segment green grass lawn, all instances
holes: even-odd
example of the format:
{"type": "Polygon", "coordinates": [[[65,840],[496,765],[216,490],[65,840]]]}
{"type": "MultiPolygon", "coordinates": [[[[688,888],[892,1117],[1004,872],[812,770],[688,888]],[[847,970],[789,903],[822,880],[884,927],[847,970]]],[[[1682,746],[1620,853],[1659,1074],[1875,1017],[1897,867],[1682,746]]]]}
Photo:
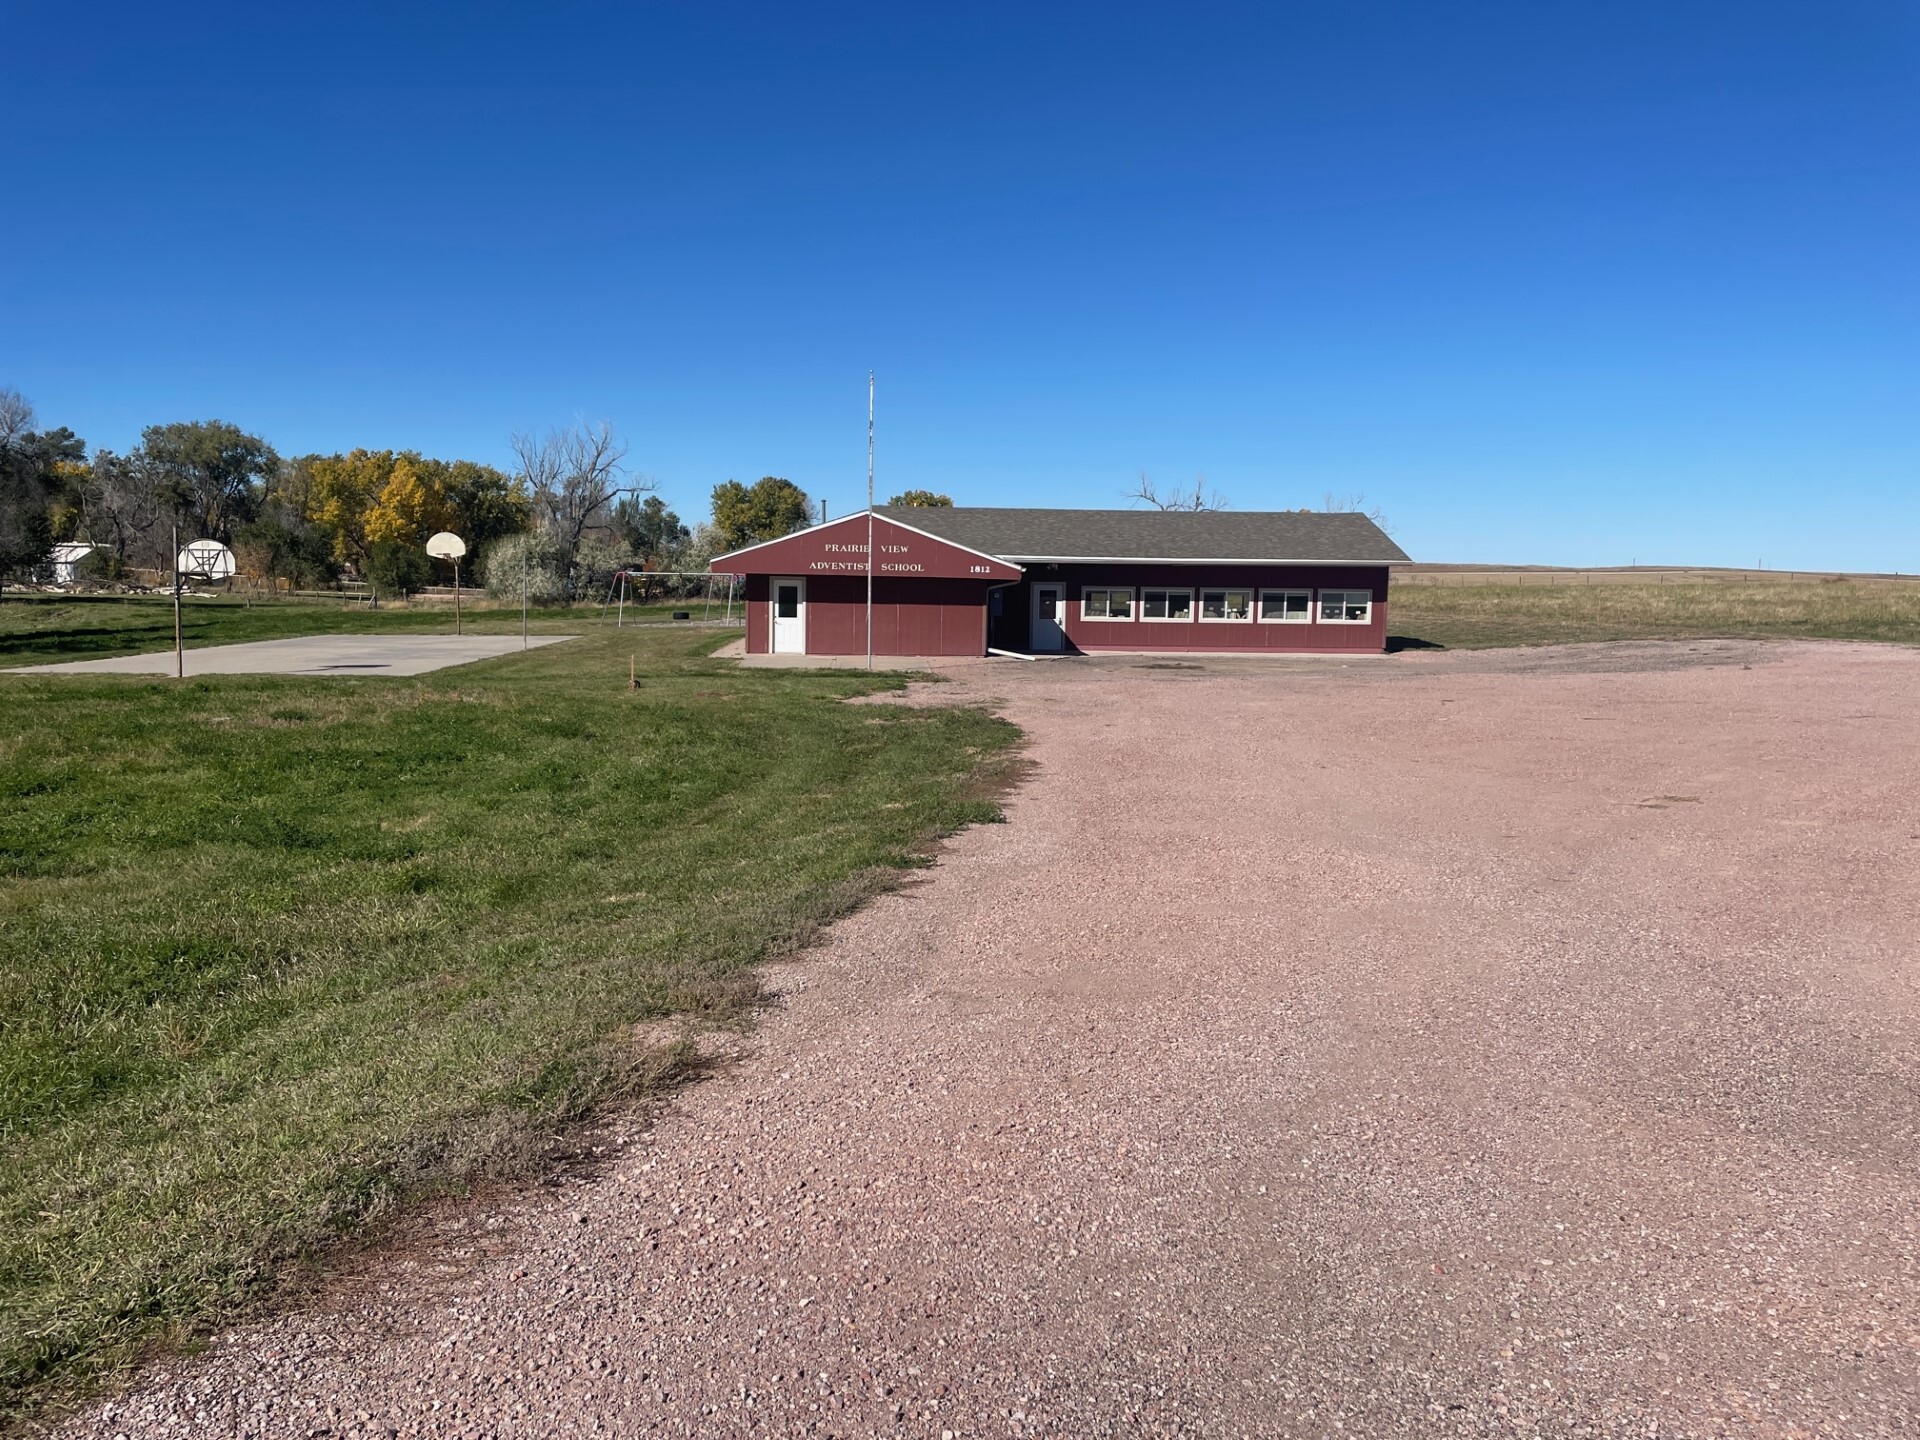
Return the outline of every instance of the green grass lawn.
{"type": "Polygon", "coordinates": [[[1714,582],[1659,585],[1468,586],[1393,585],[1389,599],[1388,628],[1400,649],[1427,646],[1470,648],[1636,639],[1784,637],[1920,643],[1920,585],[1873,582],[1771,582],[1746,584],[1714,582]]]}
{"type": "MultiPolygon", "coordinates": [[[[173,648],[173,617],[170,597],[0,595],[0,667],[57,662],[173,648]]],[[[267,600],[250,604],[242,599],[184,599],[181,630],[188,648],[329,633],[452,633],[455,624],[452,608],[366,608],[362,602],[267,600]]],[[[534,608],[529,615],[530,629],[573,632],[601,623],[601,607],[587,604],[576,608],[534,608]]],[[[469,633],[518,633],[521,621],[519,610],[468,605],[462,623],[469,633]]],[[[674,610],[686,610],[698,619],[706,612],[702,601],[678,601],[626,606],[627,623],[665,621],[674,610]]],[[[605,611],[605,624],[614,625],[616,610],[605,611]]],[[[712,610],[716,620],[725,612],[717,603],[712,610]]]]}
{"type": "MultiPolygon", "coordinates": [[[[881,674],[738,671],[705,657],[713,631],[608,628],[567,644],[411,679],[0,677],[0,1415],[19,1415],[81,1390],[155,1341],[177,1340],[262,1294],[278,1269],[410,1194],[526,1163],[556,1122],[659,1082],[683,1056],[638,1041],[635,1026],[661,1016],[734,1024],[752,1008],[754,962],[794,946],[919,858],[932,838],[997,814],[993,791],[1011,763],[1014,729],[979,710],[845,705],[846,698],[903,683],[881,674]],[[637,654],[642,688],[626,687],[637,654]]],[[[89,608],[75,644],[110,651],[122,639],[89,608]]],[[[223,611],[205,638],[257,638],[259,619],[223,611]]]]}

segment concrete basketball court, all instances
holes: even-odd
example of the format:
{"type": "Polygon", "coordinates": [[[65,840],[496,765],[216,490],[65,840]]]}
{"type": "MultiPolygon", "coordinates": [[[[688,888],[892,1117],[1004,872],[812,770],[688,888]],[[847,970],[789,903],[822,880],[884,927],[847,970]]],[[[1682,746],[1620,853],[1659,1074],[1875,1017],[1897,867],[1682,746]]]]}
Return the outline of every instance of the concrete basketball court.
{"type": "MultiPolygon", "coordinates": [[[[411,676],[506,655],[528,647],[542,647],[578,637],[563,635],[514,636],[490,635],[328,635],[187,649],[183,666],[187,676],[262,674],[317,676],[411,676]]],[[[174,675],[175,651],[16,668],[11,674],[73,674],[174,675]]]]}

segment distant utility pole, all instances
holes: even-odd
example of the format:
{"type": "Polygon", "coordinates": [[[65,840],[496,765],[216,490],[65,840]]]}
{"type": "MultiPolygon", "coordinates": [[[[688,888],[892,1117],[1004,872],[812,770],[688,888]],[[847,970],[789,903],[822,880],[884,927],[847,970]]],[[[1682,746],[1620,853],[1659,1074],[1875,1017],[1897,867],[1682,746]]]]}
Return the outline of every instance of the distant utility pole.
{"type": "Polygon", "coordinates": [[[874,372],[869,370],[869,437],[866,608],[867,669],[873,670],[873,586],[874,562],[874,372]]]}

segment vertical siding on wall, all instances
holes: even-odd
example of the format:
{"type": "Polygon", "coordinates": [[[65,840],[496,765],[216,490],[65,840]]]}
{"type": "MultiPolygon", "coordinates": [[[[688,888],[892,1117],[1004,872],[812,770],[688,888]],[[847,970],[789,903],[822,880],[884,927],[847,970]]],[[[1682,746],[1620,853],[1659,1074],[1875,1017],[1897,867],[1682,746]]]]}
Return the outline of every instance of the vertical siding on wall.
{"type": "Polygon", "coordinates": [[[770,576],[763,574],[748,574],[745,581],[746,652],[750,654],[765,654],[770,652],[770,576]]]}
{"type": "MultiPolygon", "coordinates": [[[[985,582],[954,579],[902,579],[876,577],[874,591],[874,652],[883,656],[962,656],[984,654],[985,582]]],[[[814,576],[806,577],[807,652],[814,655],[856,655],[865,653],[866,588],[864,576],[814,576]]],[[[748,653],[766,653],[769,577],[753,576],[749,580],[748,653]],[[756,590],[760,614],[755,614],[756,590]]]]}
{"type": "MultiPolygon", "coordinates": [[[[1066,631],[1070,648],[1084,650],[1274,653],[1377,653],[1385,649],[1387,629],[1387,572],[1384,567],[1291,567],[1061,566],[1056,571],[1039,571],[1031,578],[1064,582],[1067,595],[1066,631]],[[1196,593],[1211,588],[1300,589],[1367,589],[1373,596],[1372,621],[1366,625],[1232,623],[1099,622],[1080,619],[1080,597],[1085,588],[1111,585],[1131,588],[1136,596],[1146,586],[1192,589],[1196,593]]],[[[979,655],[987,645],[1024,650],[1030,641],[1031,582],[1003,588],[1003,613],[989,638],[986,633],[987,583],[958,579],[878,577],[875,583],[875,653],[881,655],[979,655]]],[[[851,655],[865,653],[865,577],[815,575],[806,577],[808,654],[851,655]]],[[[747,650],[762,655],[769,650],[771,576],[755,574],[747,578],[747,650]]]]}

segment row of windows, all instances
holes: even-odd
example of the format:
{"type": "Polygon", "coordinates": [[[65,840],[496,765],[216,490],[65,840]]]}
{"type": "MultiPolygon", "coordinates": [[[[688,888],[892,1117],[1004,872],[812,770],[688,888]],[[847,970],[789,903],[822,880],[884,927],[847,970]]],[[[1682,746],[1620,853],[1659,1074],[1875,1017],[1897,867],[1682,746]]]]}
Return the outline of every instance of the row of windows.
{"type": "MultiPolygon", "coordinates": [[[[1197,618],[1202,622],[1253,622],[1281,624],[1368,624],[1371,618],[1371,592],[1364,590],[1320,590],[1316,607],[1310,590],[1261,590],[1225,588],[1199,590],[1197,618]]],[[[1195,591],[1191,589],[1141,588],[1137,595],[1132,587],[1091,587],[1082,590],[1081,615],[1084,620],[1117,621],[1186,622],[1196,619],[1195,591]]]]}

